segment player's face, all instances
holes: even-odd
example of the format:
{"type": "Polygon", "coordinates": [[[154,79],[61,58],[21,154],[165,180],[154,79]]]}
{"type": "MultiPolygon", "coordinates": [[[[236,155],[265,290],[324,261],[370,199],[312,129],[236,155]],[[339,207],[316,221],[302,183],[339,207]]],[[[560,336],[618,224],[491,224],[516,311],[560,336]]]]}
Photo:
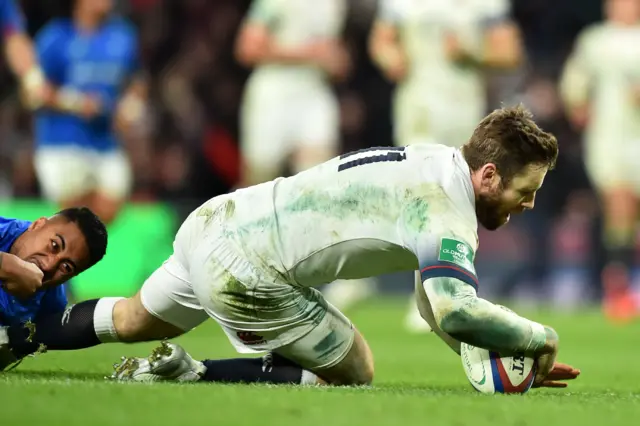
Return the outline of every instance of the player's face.
{"type": "Polygon", "coordinates": [[[605,14],[609,20],[629,25],[636,23],[640,20],[640,0],[608,0],[605,5],[605,14]]]}
{"type": "Polygon", "coordinates": [[[79,6],[84,8],[94,14],[102,17],[105,16],[111,12],[113,8],[113,0],[79,0],[79,6]]]}
{"type": "Polygon", "coordinates": [[[34,222],[18,241],[20,243],[15,253],[19,258],[37,265],[44,273],[43,283],[45,287],[49,287],[61,284],[79,273],[89,265],[89,251],[84,236],[76,224],[68,221],[62,217],[54,217],[50,219],[42,218],[34,222]]]}
{"type": "Polygon", "coordinates": [[[538,165],[529,165],[516,175],[506,187],[495,170],[488,170],[486,181],[476,200],[476,211],[479,222],[488,230],[495,230],[509,221],[511,214],[517,214],[533,208],[537,191],[541,187],[549,167],[538,165]]]}

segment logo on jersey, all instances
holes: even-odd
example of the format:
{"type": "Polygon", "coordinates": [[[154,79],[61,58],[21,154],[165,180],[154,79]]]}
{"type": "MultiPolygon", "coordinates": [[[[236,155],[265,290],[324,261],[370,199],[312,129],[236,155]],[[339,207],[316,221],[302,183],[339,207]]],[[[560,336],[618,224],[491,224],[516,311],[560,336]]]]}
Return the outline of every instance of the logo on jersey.
{"type": "Polygon", "coordinates": [[[467,270],[475,272],[473,264],[473,251],[469,245],[462,241],[450,238],[442,238],[440,248],[438,259],[440,261],[449,262],[457,265],[467,270]]]}
{"type": "Polygon", "coordinates": [[[238,337],[245,345],[254,345],[266,343],[266,339],[261,336],[249,331],[240,331],[236,333],[238,337]]]}

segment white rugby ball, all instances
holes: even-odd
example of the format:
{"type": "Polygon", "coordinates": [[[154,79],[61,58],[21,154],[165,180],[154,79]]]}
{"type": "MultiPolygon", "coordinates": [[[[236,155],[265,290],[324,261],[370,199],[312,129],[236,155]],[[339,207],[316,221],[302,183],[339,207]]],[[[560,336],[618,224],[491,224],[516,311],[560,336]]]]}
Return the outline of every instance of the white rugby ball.
{"type": "Polygon", "coordinates": [[[461,343],[461,358],[464,370],[468,379],[474,388],[484,394],[505,393],[515,393],[524,394],[530,389],[534,381],[536,372],[534,358],[522,356],[502,357],[494,352],[461,343]]]}

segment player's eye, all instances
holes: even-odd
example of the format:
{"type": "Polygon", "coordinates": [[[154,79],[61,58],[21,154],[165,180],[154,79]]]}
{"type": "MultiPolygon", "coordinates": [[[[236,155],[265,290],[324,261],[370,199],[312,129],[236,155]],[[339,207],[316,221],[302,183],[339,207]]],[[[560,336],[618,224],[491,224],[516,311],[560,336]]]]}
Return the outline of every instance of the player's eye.
{"type": "Polygon", "coordinates": [[[51,246],[54,251],[58,251],[59,247],[59,245],[55,240],[51,240],[51,246]]]}
{"type": "Polygon", "coordinates": [[[63,272],[69,274],[73,272],[73,269],[71,265],[67,263],[63,263],[62,266],[63,272]]]}

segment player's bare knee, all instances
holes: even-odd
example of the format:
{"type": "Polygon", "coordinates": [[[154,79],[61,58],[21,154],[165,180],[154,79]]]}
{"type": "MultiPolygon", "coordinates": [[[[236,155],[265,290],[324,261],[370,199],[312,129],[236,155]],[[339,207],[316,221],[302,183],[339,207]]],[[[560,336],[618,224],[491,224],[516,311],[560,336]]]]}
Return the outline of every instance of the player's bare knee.
{"type": "Polygon", "coordinates": [[[360,333],[356,330],[353,344],[346,356],[340,362],[334,366],[318,371],[317,374],[325,380],[328,384],[344,386],[358,386],[369,385],[373,382],[374,376],[374,361],[372,351],[360,333]]]}

